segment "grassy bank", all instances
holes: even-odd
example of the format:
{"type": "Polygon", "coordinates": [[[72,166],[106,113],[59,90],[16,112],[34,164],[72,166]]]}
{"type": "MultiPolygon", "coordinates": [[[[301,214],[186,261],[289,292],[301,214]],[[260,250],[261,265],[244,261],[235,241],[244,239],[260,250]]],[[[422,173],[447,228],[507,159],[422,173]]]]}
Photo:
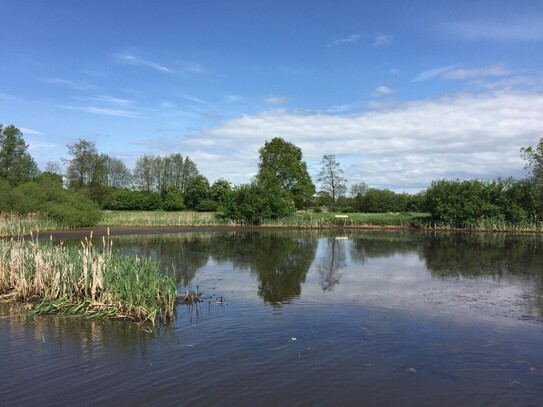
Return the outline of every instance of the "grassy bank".
{"type": "MultiPolygon", "coordinates": [[[[429,213],[353,213],[341,214],[326,212],[299,211],[293,216],[285,219],[265,221],[260,227],[284,227],[314,229],[334,228],[343,226],[348,227],[406,228],[413,227],[436,230],[463,230],[497,232],[534,233],[543,233],[543,222],[525,222],[521,224],[511,224],[503,221],[491,219],[484,219],[465,228],[460,229],[451,225],[433,222],[429,213]]],[[[102,211],[102,220],[95,226],[110,227],[120,226],[161,227],[165,226],[194,227],[209,226],[207,227],[240,226],[227,219],[223,219],[219,214],[206,212],[185,211],[175,212],[153,211],[102,211]]],[[[37,228],[41,230],[62,229],[61,225],[55,222],[35,215],[19,216],[15,214],[0,213],[0,236],[16,236],[25,235],[37,228]]]]}
{"type": "Polygon", "coordinates": [[[123,318],[141,322],[167,321],[174,317],[177,288],[173,278],[161,273],[157,263],[149,259],[141,259],[124,256],[114,251],[108,241],[104,238],[102,250],[96,250],[90,239],[83,242],[80,247],[67,247],[34,241],[22,240],[0,240],[0,294],[2,299],[18,300],[34,304],[32,312],[38,314],[58,313],[94,317],[123,318]]]}
{"type": "MultiPolygon", "coordinates": [[[[339,214],[323,212],[319,213],[308,211],[299,211],[293,217],[277,220],[266,221],[261,226],[268,227],[324,228],[342,226],[384,226],[407,227],[413,225],[421,225],[429,218],[428,214],[421,213],[381,214],[367,214],[359,213],[339,214]]],[[[232,221],[225,220],[213,213],[192,212],[188,211],[176,212],[123,211],[104,211],[102,219],[98,226],[200,226],[237,226],[232,221]]]]}
{"type": "Polygon", "coordinates": [[[20,215],[13,213],[0,212],[0,237],[9,236],[19,236],[26,235],[37,229],[43,230],[48,229],[63,229],[62,225],[57,222],[35,214],[20,215]]]}

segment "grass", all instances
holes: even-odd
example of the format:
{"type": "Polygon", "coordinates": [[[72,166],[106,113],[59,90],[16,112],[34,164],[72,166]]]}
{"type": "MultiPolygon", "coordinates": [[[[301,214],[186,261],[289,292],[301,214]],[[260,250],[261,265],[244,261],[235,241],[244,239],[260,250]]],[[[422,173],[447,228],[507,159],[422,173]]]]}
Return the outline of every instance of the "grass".
{"type": "MultiPolygon", "coordinates": [[[[458,230],[459,228],[445,224],[433,222],[429,213],[351,213],[343,214],[327,212],[299,211],[293,216],[285,219],[264,221],[260,227],[276,227],[314,229],[322,229],[342,227],[349,227],[404,228],[415,227],[434,230],[458,230]],[[347,217],[336,217],[338,215],[347,217]]],[[[233,222],[223,218],[216,213],[187,211],[174,212],[156,211],[103,211],[102,220],[95,226],[110,227],[136,226],[147,227],[178,226],[183,227],[199,227],[206,226],[210,227],[239,226],[233,222]]],[[[15,214],[0,213],[0,236],[16,236],[25,235],[36,229],[61,229],[60,225],[56,222],[41,218],[36,215],[19,216],[15,214]]],[[[543,222],[527,222],[520,224],[512,224],[497,220],[485,219],[460,230],[526,233],[543,233],[543,222]]]]}
{"type": "Polygon", "coordinates": [[[19,236],[26,235],[37,229],[62,229],[63,227],[57,222],[46,218],[37,214],[18,215],[18,214],[11,212],[0,212],[0,237],[11,236],[19,236]]]}
{"type": "MultiPolygon", "coordinates": [[[[260,226],[269,227],[326,228],[341,226],[387,226],[406,227],[414,225],[421,225],[430,215],[421,213],[381,214],[368,214],[356,213],[342,214],[348,218],[337,218],[335,213],[314,213],[310,211],[299,211],[293,217],[277,220],[266,221],[260,226]]],[[[222,219],[214,213],[184,211],[180,212],[173,212],[125,211],[104,211],[102,219],[98,226],[186,226],[190,227],[205,226],[237,226],[232,221],[222,219]]]]}
{"type": "Polygon", "coordinates": [[[122,255],[112,250],[110,240],[103,238],[101,250],[95,249],[91,239],[85,239],[79,247],[66,247],[61,244],[55,246],[50,242],[43,243],[36,240],[0,240],[0,297],[5,300],[16,300],[35,304],[32,313],[37,314],[46,314],[55,313],[93,317],[122,318],[140,322],[148,322],[153,324],[157,321],[166,322],[174,318],[177,288],[173,278],[161,272],[158,263],[147,258],[134,258],[122,255]]]}
{"type": "Polygon", "coordinates": [[[152,227],[167,226],[222,226],[232,224],[230,222],[222,220],[215,216],[215,213],[209,212],[182,211],[176,212],[154,211],[103,211],[102,219],[97,226],[148,226],[152,227]]]}

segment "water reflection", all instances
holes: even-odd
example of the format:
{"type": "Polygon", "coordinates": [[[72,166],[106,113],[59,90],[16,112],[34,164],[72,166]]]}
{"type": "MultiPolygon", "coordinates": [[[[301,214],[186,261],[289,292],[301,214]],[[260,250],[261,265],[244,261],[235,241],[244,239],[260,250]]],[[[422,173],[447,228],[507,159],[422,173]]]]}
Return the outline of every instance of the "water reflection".
{"type": "MultiPolygon", "coordinates": [[[[339,236],[331,232],[325,234],[312,232],[265,232],[213,232],[117,237],[115,245],[131,255],[148,255],[161,260],[166,266],[173,265],[177,271],[180,283],[187,287],[197,275],[213,266],[247,272],[258,280],[257,294],[267,303],[276,304],[287,303],[301,296],[304,290],[311,291],[311,284],[306,284],[307,276],[316,273],[322,293],[336,291],[344,278],[348,283],[339,292],[345,299],[363,295],[371,299],[386,295],[396,298],[423,296],[431,298],[434,292],[444,289],[436,280],[453,281],[460,279],[494,279],[494,289],[505,291],[509,302],[517,301],[517,297],[524,296],[523,305],[530,313],[543,315],[543,249],[540,236],[526,236],[479,234],[446,234],[389,232],[355,233],[339,236]]],[[[482,294],[482,287],[455,285],[447,293],[466,288],[473,289],[471,301],[482,294]]],[[[449,301],[461,301],[456,293],[457,298],[449,301]]]]}
{"type": "MultiPolygon", "coordinates": [[[[336,284],[340,282],[341,275],[339,271],[347,266],[347,240],[342,238],[334,238],[332,237],[324,239],[321,243],[324,247],[322,254],[317,262],[317,268],[318,272],[321,276],[321,285],[323,291],[333,291],[336,284]]],[[[363,259],[363,256],[357,256],[356,259],[363,259]]]]}

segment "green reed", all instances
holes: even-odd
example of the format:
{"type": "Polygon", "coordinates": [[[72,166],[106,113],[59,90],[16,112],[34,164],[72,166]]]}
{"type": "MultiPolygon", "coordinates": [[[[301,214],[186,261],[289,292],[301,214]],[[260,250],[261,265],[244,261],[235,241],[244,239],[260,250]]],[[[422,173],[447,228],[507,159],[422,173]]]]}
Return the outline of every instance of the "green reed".
{"type": "Polygon", "coordinates": [[[61,244],[55,245],[51,242],[39,242],[35,240],[18,240],[0,241],[0,295],[9,295],[20,301],[34,303],[33,313],[38,314],[56,313],[97,317],[123,318],[139,322],[168,322],[174,317],[177,288],[173,278],[160,271],[159,264],[148,258],[136,258],[125,256],[113,250],[111,240],[104,238],[98,251],[90,238],[84,240],[79,247],[66,247],[61,244]]]}

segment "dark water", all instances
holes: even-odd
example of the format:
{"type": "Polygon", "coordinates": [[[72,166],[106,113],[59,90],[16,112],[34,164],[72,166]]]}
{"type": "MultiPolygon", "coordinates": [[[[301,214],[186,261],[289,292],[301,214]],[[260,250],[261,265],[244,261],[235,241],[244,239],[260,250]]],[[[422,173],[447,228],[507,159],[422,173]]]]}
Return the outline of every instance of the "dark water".
{"type": "Polygon", "coordinates": [[[176,268],[181,291],[196,286],[212,297],[195,307],[179,306],[176,323],[150,334],[129,323],[88,321],[77,318],[29,317],[20,306],[0,303],[0,406],[69,405],[314,406],[457,406],[535,406],[543,404],[543,238],[502,235],[428,235],[417,233],[355,233],[339,235],[308,232],[292,233],[191,233],[116,237],[114,245],[128,254],[153,256],[176,268]]]}

